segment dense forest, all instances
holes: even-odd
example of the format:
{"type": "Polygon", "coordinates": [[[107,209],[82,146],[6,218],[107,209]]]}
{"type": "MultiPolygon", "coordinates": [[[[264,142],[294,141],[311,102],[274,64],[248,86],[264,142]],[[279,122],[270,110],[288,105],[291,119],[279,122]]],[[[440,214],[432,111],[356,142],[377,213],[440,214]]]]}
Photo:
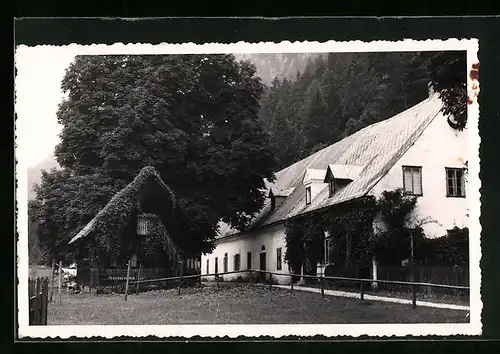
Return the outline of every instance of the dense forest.
{"type": "Polygon", "coordinates": [[[267,87],[261,102],[260,116],[273,139],[273,146],[280,169],[371,124],[384,120],[424,100],[428,95],[428,84],[430,80],[429,64],[434,54],[429,52],[406,52],[404,53],[330,53],[308,58],[307,64],[302,72],[297,72],[294,79],[276,77],[267,87]]]}

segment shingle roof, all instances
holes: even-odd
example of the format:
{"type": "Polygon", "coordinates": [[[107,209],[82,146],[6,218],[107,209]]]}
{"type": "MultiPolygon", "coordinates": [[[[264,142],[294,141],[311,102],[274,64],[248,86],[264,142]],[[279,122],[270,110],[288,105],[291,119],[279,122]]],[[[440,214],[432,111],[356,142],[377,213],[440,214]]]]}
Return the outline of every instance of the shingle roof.
{"type": "Polygon", "coordinates": [[[283,188],[270,188],[270,192],[276,197],[287,197],[294,192],[294,187],[285,187],[283,188]]]}
{"type": "MultiPolygon", "coordinates": [[[[434,95],[429,98],[389,119],[370,125],[347,137],[315,153],[276,173],[276,178],[274,184],[268,184],[272,189],[294,188],[293,192],[286,199],[276,210],[271,210],[269,199],[267,200],[262,210],[253,220],[250,227],[252,229],[282,221],[299,215],[361,197],[367,194],[376,184],[415,142],[440,111],[442,107],[441,100],[434,95]],[[356,172],[360,174],[336,195],[329,197],[327,184],[324,184],[323,189],[317,194],[309,205],[305,205],[305,188],[302,182],[306,169],[326,170],[329,165],[344,165],[363,166],[356,172]]],[[[229,236],[239,232],[222,223],[219,226],[219,237],[229,236]]]]}

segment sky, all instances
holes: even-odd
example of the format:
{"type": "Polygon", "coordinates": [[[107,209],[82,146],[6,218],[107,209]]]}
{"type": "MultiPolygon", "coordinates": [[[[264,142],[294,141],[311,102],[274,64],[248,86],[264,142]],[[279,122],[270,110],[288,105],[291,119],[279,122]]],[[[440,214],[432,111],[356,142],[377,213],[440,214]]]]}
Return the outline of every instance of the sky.
{"type": "Polygon", "coordinates": [[[18,148],[22,149],[22,156],[25,164],[32,166],[37,164],[52,154],[59,139],[58,135],[62,127],[57,122],[56,112],[59,104],[63,98],[63,93],[60,86],[66,70],[75,57],[76,51],[64,46],[43,46],[29,47],[23,46],[17,48],[15,60],[17,75],[15,79],[15,88],[16,94],[15,109],[17,114],[16,129],[16,141],[18,148]]]}

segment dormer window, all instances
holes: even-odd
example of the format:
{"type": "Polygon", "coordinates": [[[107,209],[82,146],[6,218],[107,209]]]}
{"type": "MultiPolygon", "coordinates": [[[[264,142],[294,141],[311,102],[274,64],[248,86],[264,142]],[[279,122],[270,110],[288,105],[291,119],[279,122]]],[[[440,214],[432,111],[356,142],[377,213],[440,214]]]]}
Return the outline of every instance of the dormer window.
{"type": "Polygon", "coordinates": [[[309,186],[307,187],[306,188],[306,205],[311,204],[311,187],[309,186]]]}
{"type": "Polygon", "coordinates": [[[325,183],[328,183],[329,189],[329,197],[333,197],[337,192],[337,194],[359,176],[364,167],[357,165],[341,165],[329,164],[324,180],[325,183]]]}
{"type": "Polygon", "coordinates": [[[294,191],[294,187],[286,187],[278,188],[272,187],[269,191],[268,197],[270,198],[270,203],[272,211],[273,210],[280,207],[284,202],[289,195],[294,191]]]}
{"type": "Polygon", "coordinates": [[[333,179],[332,178],[329,182],[329,197],[332,197],[334,195],[335,191],[335,183],[333,179]]]}

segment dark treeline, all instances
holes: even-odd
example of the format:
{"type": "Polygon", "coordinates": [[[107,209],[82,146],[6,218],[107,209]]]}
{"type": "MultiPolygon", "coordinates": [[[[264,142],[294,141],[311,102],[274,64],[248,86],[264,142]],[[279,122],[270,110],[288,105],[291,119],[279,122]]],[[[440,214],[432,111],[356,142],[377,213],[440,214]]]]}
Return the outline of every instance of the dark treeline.
{"type": "Polygon", "coordinates": [[[386,119],[418,103],[428,97],[428,86],[430,75],[428,67],[433,54],[429,52],[391,53],[332,53],[311,57],[303,71],[297,74],[295,80],[275,78],[265,92],[262,101],[260,115],[266,127],[273,137],[273,146],[280,169],[285,167],[369,125],[386,119]]]}

